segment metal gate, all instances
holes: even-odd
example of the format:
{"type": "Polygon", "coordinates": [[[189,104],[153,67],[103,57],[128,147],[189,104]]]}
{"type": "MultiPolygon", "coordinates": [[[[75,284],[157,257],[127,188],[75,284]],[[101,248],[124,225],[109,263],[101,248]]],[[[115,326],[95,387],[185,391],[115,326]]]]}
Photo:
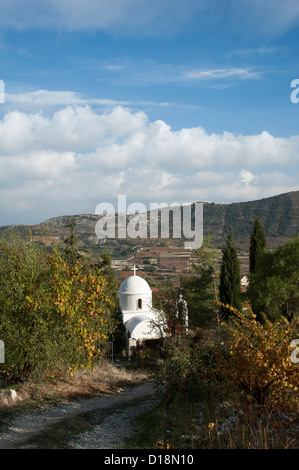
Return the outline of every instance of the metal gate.
{"type": "Polygon", "coordinates": [[[105,342],[101,343],[101,347],[102,353],[105,359],[112,362],[114,361],[114,352],[113,343],[112,341],[110,342],[105,342]]]}

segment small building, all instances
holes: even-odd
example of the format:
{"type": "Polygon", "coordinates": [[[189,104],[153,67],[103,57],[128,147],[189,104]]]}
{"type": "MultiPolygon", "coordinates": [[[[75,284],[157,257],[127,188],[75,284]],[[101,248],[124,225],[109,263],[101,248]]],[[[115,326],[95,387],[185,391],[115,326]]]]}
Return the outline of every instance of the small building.
{"type": "Polygon", "coordinates": [[[241,288],[244,293],[247,289],[249,285],[248,277],[245,275],[243,276],[242,276],[240,281],[241,285],[241,288]]]}
{"type": "Polygon", "coordinates": [[[152,308],[152,291],[148,283],[142,278],[136,275],[136,268],[134,267],[134,274],[123,281],[118,291],[119,303],[123,316],[123,321],[128,337],[133,340],[133,344],[144,339],[155,339],[161,337],[160,327],[163,317],[159,311],[152,308]]]}

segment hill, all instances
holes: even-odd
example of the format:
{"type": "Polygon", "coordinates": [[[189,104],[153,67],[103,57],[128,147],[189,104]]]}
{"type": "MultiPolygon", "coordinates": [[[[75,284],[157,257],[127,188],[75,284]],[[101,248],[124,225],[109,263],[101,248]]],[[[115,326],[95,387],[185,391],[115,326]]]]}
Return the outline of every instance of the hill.
{"type": "MultiPolygon", "coordinates": [[[[29,226],[34,241],[46,243],[50,245],[60,242],[69,232],[69,225],[74,217],[76,221],[76,233],[80,241],[79,245],[84,252],[88,252],[93,260],[105,252],[109,251],[116,267],[121,270],[135,263],[142,267],[143,275],[169,277],[175,277],[177,273],[188,269],[192,260],[192,253],[188,250],[184,250],[184,238],[154,239],[107,239],[100,240],[95,233],[95,227],[100,216],[89,214],[81,214],[74,216],[61,216],[50,219],[40,224],[29,226]]],[[[253,223],[255,215],[259,216],[267,238],[267,243],[270,248],[281,245],[291,238],[298,235],[299,223],[299,191],[298,191],[253,201],[227,204],[203,203],[203,227],[204,237],[208,234],[212,235],[213,244],[220,250],[223,246],[230,231],[232,232],[240,253],[243,274],[247,272],[249,239],[253,228],[253,223]]],[[[0,236],[5,236],[11,228],[15,231],[25,234],[28,229],[25,225],[0,226],[0,236]]],[[[194,203],[192,209],[192,219],[194,225],[194,203]]],[[[132,216],[127,218],[128,222],[132,216]]]]}
{"type": "Polygon", "coordinates": [[[260,219],[269,243],[272,245],[280,245],[290,238],[297,236],[299,231],[299,191],[281,194],[280,195],[253,201],[228,204],[215,204],[213,203],[204,205],[204,233],[211,233],[215,244],[221,247],[226,239],[230,231],[232,231],[237,244],[243,248],[247,248],[249,244],[249,238],[252,231],[254,218],[256,214],[260,219]]]}

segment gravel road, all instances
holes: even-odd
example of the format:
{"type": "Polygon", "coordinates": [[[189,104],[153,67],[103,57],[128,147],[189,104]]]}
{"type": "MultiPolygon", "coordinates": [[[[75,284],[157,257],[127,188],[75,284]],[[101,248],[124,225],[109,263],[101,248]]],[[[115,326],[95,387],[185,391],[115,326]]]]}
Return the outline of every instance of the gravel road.
{"type": "Polygon", "coordinates": [[[8,417],[6,412],[5,419],[1,422],[0,441],[0,449],[33,448],[62,448],[85,449],[118,449],[125,445],[124,439],[130,435],[134,423],[137,416],[151,409],[157,404],[158,400],[153,384],[148,382],[143,384],[118,390],[115,394],[107,396],[100,396],[89,399],[81,399],[71,402],[61,403],[47,407],[40,407],[36,410],[28,412],[18,412],[8,417]]]}

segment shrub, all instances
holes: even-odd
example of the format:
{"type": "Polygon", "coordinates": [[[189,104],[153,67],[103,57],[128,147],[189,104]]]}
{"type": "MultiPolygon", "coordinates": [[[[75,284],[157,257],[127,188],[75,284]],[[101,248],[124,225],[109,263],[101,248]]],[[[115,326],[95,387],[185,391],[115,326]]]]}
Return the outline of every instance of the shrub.
{"type": "Polygon", "coordinates": [[[8,381],[16,381],[25,380],[30,374],[53,367],[68,367],[71,371],[80,365],[92,366],[93,361],[100,353],[100,343],[107,338],[113,327],[109,312],[110,300],[106,294],[106,284],[99,270],[92,270],[77,263],[68,267],[57,251],[49,255],[44,246],[39,246],[29,240],[24,240],[18,236],[12,234],[9,241],[1,241],[0,272],[0,337],[5,345],[5,363],[0,365],[1,376],[8,381]]]}
{"type": "Polygon", "coordinates": [[[214,382],[216,365],[213,347],[210,345],[203,345],[196,335],[191,334],[187,336],[171,338],[167,338],[164,345],[164,359],[155,376],[156,383],[161,386],[167,399],[171,400],[177,397],[186,397],[192,399],[197,397],[208,387],[214,382]]]}
{"type": "Polygon", "coordinates": [[[0,336],[5,344],[5,364],[1,365],[2,374],[12,380],[21,380],[27,377],[37,367],[44,368],[57,360],[56,352],[58,348],[57,323],[53,317],[53,306],[51,302],[51,291],[49,287],[49,280],[51,276],[51,269],[44,251],[39,246],[12,235],[9,242],[2,242],[0,262],[0,336]]]}
{"type": "Polygon", "coordinates": [[[184,342],[180,339],[174,338],[169,338],[164,348],[165,359],[161,367],[156,375],[156,382],[164,388],[165,395],[170,399],[177,395],[184,393],[187,389],[187,383],[190,376],[194,371],[194,365],[191,359],[191,351],[189,345],[184,342]]]}
{"type": "Polygon", "coordinates": [[[243,390],[255,399],[257,403],[262,404],[269,400],[277,400],[284,390],[291,390],[295,393],[298,393],[299,375],[299,368],[291,362],[291,343],[298,335],[295,324],[289,324],[286,319],[281,318],[272,323],[265,317],[263,323],[257,321],[256,316],[248,305],[248,316],[227,305],[231,312],[231,322],[223,325],[230,332],[229,339],[230,343],[226,344],[228,354],[224,354],[219,348],[216,353],[217,363],[217,373],[233,382],[239,389],[243,390]]]}
{"type": "Polygon", "coordinates": [[[99,268],[95,267],[91,268],[83,265],[79,262],[69,265],[60,257],[58,253],[54,253],[49,259],[52,269],[51,289],[52,291],[52,302],[56,309],[56,315],[60,316],[64,336],[67,340],[69,344],[68,353],[68,362],[72,362],[71,373],[80,366],[83,366],[92,368],[94,360],[101,354],[101,344],[107,341],[114,327],[114,323],[110,314],[109,309],[112,303],[107,294],[107,284],[103,277],[99,268]]]}

